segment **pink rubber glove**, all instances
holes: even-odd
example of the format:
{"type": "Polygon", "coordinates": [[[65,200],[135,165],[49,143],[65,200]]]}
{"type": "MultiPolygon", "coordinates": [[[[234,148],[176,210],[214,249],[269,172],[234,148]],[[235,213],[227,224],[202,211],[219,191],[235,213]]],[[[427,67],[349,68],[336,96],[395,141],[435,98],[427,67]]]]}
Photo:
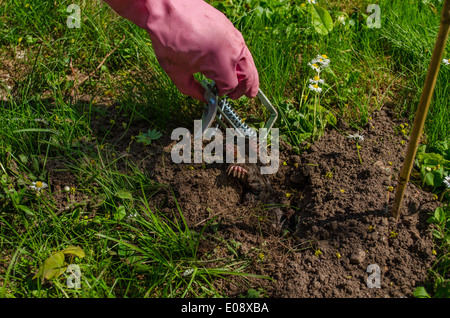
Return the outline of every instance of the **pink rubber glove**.
{"type": "Polygon", "coordinates": [[[227,95],[233,100],[245,95],[250,98],[255,97],[258,92],[259,84],[259,77],[252,56],[247,47],[242,35],[223,14],[202,0],[105,0],[118,14],[146,30],[150,36],[155,54],[161,66],[177,87],[181,93],[205,102],[203,86],[194,79],[193,74],[200,73],[215,81],[219,95],[227,95]]]}

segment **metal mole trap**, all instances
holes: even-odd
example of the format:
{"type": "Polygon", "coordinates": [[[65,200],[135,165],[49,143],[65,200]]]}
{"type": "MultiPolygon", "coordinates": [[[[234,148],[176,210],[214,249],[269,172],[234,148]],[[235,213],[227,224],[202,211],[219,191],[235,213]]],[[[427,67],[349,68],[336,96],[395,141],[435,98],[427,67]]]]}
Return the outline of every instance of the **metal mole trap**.
{"type": "MultiPolygon", "coordinates": [[[[203,135],[206,129],[210,127],[215,120],[224,128],[234,128],[239,136],[248,138],[250,139],[257,138],[257,131],[246,124],[243,121],[232,107],[231,102],[227,97],[221,99],[218,95],[216,86],[214,81],[208,82],[207,80],[203,80],[201,84],[205,89],[205,99],[208,101],[205,108],[202,118],[202,127],[201,134],[203,135]]],[[[267,130],[267,132],[272,128],[278,116],[276,109],[272,105],[260,88],[256,96],[269,112],[270,116],[264,126],[267,130]]]]}

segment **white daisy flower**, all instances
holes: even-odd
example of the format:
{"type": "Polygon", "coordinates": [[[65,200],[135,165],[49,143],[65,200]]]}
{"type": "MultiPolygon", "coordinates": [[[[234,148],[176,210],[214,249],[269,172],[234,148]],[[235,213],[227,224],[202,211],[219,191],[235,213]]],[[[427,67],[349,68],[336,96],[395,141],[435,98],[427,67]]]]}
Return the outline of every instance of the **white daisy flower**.
{"type": "Polygon", "coordinates": [[[444,65],[450,65],[450,59],[443,59],[442,62],[444,65]]]}
{"type": "Polygon", "coordinates": [[[135,213],[128,213],[128,215],[126,217],[126,221],[129,222],[136,222],[139,216],[137,212],[133,212],[135,213]]]}
{"type": "Polygon", "coordinates": [[[34,121],[38,123],[43,123],[44,125],[48,125],[48,123],[45,119],[39,118],[34,119],[34,121]]]}
{"type": "Polygon", "coordinates": [[[23,59],[25,56],[25,51],[17,51],[16,54],[16,59],[23,59]]]}
{"type": "Polygon", "coordinates": [[[188,276],[192,274],[194,271],[194,269],[190,268],[186,270],[185,270],[182,275],[184,276],[188,276]]]}
{"type": "Polygon", "coordinates": [[[309,79],[309,82],[312,84],[324,84],[324,80],[322,78],[321,80],[319,76],[315,76],[313,79],[309,79]]]}
{"type": "Polygon", "coordinates": [[[317,64],[318,64],[323,68],[328,67],[330,62],[330,59],[328,59],[327,55],[319,55],[321,54],[317,55],[316,59],[312,60],[317,64]]]}
{"type": "Polygon", "coordinates": [[[308,63],[308,67],[309,66],[314,70],[319,73],[321,70],[320,66],[318,65],[320,64],[314,63],[314,59],[313,61],[308,63]]]}
{"type": "Polygon", "coordinates": [[[316,84],[310,84],[309,87],[309,89],[315,92],[320,93],[322,92],[322,88],[320,87],[316,84]]]}
{"type": "Polygon", "coordinates": [[[354,139],[356,141],[363,141],[364,139],[364,137],[358,133],[356,133],[353,135],[349,134],[347,137],[347,138],[352,139],[354,139]]]}
{"type": "Polygon", "coordinates": [[[308,0],[306,1],[310,4],[316,4],[316,0],[308,0]]]}
{"type": "Polygon", "coordinates": [[[338,17],[338,22],[339,22],[344,25],[346,24],[346,17],[343,15],[342,15],[338,17]]]}
{"type": "Polygon", "coordinates": [[[310,62],[308,64],[312,69],[319,73],[324,69],[324,68],[329,67],[330,61],[326,55],[321,55],[319,54],[310,62]]]}
{"type": "Polygon", "coordinates": [[[43,189],[48,187],[48,185],[46,183],[39,181],[35,182],[32,182],[32,186],[30,186],[30,188],[37,191],[38,192],[43,189]]]}
{"type": "Polygon", "coordinates": [[[448,188],[450,188],[450,176],[447,176],[446,179],[445,177],[443,181],[444,183],[447,187],[448,188]]]}

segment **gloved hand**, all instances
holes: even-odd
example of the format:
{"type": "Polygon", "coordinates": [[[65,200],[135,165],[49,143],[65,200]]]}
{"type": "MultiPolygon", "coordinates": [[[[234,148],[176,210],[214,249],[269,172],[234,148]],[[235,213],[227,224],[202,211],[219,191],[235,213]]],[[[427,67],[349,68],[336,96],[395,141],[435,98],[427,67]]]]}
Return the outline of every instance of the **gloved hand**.
{"type": "Polygon", "coordinates": [[[259,78],[252,56],[247,47],[242,35],[223,14],[202,0],[105,0],[118,14],[146,30],[150,36],[155,54],[161,66],[177,87],[181,93],[205,102],[203,86],[194,79],[193,74],[200,73],[215,81],[219,95],[226,95],[232,99],[236,99],[244,95],[251,98],[255,97],[258,92],[259,84],[259,78]]]}

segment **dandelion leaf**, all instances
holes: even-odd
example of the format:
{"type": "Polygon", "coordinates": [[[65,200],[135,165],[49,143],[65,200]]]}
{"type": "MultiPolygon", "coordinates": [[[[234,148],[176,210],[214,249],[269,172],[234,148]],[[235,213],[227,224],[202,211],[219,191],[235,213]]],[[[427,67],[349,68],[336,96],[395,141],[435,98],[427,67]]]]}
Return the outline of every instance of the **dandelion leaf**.
{"type": "Polygon", "coordinates": [[[28,157],[22,154],[19,154],[19,158],[22,163],[26,165],[28,162],[28,157]]]}
{"type": "Polygon", "coordinates": [[[85,257],[85,253],[81,247],[77,246],[70,246],[65,249],[61,251],[62,253],[67,254],[71,254],[77,256],[75,257],[83,258],[85,257]]]}
{"type": "Polygon", "coordinates": [[[261,296],[261,295],[260,291],[256,290],[252,288],[247,291],[246,299],[247,298],[260,298],[261,296]]]}
{"type": "Polygon", "coordinates": [[[122,220],[126,215],[126,210],[125,206],[119,206],[115,213],[114,214],[114,218],[118,221],[122,220]]]}
{"type": "Polygon", "coordinates": [[[413,293],[413,296],[417,298],[430,298],[430,297],[425,288],[421,286],[415,289],[413,293]]]}
{"type": "Polygon", "coordinates": [[[311,15],[312,21],[313,26],[318,33],[322,35],[326,35],[333,30],[333,22],[331,17],[328,11],[325,9],[319,6],[315,5],[312,5],[308,7],[311,15]]]}
{"type": "Polygon", "coordinates": [[[33,279],[41,277],[49,280],[58,277],[65,272],[66,268],[64,261],[65,257],[63,252],[56,252],[46,259],[43,264],[33,278],[33,279]]]}
{"type": "Polygon", "coordinates": [[[426,184],[430,186],[435,186],[434,181],[435,176],[434,175],[433,173],[426,173],[425,177],[424,179],[426,184]]]}

